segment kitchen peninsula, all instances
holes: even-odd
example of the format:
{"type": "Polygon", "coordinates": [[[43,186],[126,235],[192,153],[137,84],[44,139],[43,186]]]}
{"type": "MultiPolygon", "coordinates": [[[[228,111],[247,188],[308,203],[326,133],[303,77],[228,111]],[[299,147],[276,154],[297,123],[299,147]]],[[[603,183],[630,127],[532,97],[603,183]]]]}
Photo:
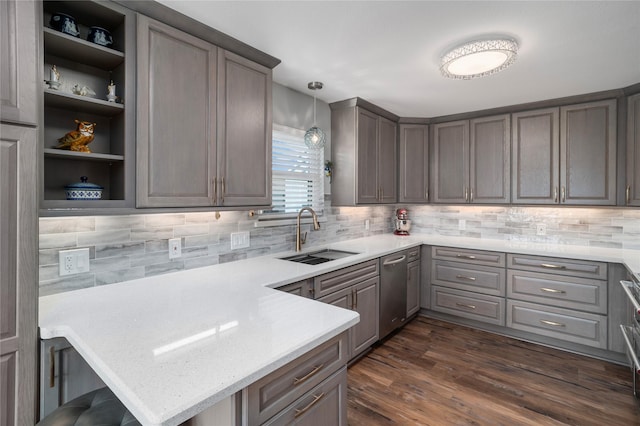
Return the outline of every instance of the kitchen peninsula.
{"type": "Polygon", "coordinates": [[[357,313],[271,289],[380,257],[400,250],[424,245],[443,246],[623,264],[636,278],[640,278],[640,252],[628,250],[424,235],[405,237],[382,235],[332,244],[331,248],[358,253],[353,256],[318,265],[306,265],[282,260],[288,253],[260,257],[40,298],[40,326],[42,338],[64,337],[71,343],[132,413],[144,424],[174,425],[186,420],[246,387],[273,371],[341,333],[358,322],[357,313]]]}

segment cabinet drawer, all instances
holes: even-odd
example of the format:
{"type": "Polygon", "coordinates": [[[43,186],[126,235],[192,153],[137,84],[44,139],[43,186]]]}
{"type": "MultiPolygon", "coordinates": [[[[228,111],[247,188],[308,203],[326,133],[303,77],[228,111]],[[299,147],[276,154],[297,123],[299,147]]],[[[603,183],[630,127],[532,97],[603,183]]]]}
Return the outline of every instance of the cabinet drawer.
{"type": "Polygon", "coordinates": [[[431,286],[432,310],[446,313],[462,317],[498,325],[505,325],[505,299],[497,297],[479,294],[435,286],[431,286]]]}
{"type": "Polygon", "coordinates": [[[515,269],[572,276],[607,280],[607,264],[602,262],[587,261],[549,257],[510,254],[507,257],[507,264],[509,269],[515,269]]]}
{"type": "Polygon", "coordinates": [[[407,252],[407,262],[410,262],[415,261],[420,259],[421,247],[413,247],[415,248],[408,249],[407,252]]]}
{"type": "Polygon", "coordinates": [[[567,341],[605,349],[607,345],[607,320],[606,316],[588,313],[524,302],[507,300],[507,326],[516,329],[534,333],[567,341]]]}
{"type": "Polygon", "coordinates": [[[302,395],[306,393],[348,362],[347,332],[344,332],[265,377],[248,386],[248,410],[249,424],[262,424],[292,403],[302,395]]]}
{"type": "Polygon", "coordinates": [[[510,298],[567,308],[603,314],[607,314],[607,281],[560,276],[553,274],[546,274],[524,271],[508,270],[507,275],[507,296],[510,298]]]}
{"type": "Polygon", "coordinates": [[[460,261],[471,264],[504,267],[505,265],[505,253],[485,251],[444,247],[432,247],[432,259],[436,259],[460,261]]]}
{"type": "Polygon", "coordinates": [[[378,259],[369,261],[315,277],[314,280],[315,299],[347,287],[351,286],[369,278],[379,275],[379,263],[378,259]]]}
{"type": "Polygon", "coordinates": [[[275,417],[264,424],[270,426],[283,425],[324,425],[347,426],[347,420],[346,404],[347,398],[347,369],[344,367],[339,371],[302,397],[275,417]]]}
{"type": "Polygon", "coordinates": [[[505,269],[492,267],[469,265],[465,263],[450,262],[439,260],[432,261],[431,276],[431,280],[432,284],[453,288],[497,296],[505,296],[505,269]]]}

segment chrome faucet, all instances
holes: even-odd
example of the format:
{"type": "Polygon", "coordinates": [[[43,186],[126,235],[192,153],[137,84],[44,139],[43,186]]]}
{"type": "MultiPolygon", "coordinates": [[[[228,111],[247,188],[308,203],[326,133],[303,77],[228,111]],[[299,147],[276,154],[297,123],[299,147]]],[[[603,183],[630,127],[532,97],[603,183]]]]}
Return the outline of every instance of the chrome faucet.
{"type": "Polygon", "coordinates": [[[320,230],[320,225],[316,213],[312,208],[308,207],[303,207],[298,213],[297,217],[296,238],[296,252],[301,251],[302,246],[306,241],[307,232],[302,237],[300,228],[301,224],[301,217],[302,213],[306,210],[310,212],[312,216],[314,230],[320,230]]]}

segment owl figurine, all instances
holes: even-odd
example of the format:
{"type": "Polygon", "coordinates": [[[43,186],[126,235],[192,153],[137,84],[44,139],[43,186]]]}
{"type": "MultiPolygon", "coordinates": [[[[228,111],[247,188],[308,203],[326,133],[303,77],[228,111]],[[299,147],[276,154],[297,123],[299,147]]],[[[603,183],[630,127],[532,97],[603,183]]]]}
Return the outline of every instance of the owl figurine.
{"type": "Polygon", "coordinates": [[[67,149],[73,151],[90,153],[90,150],[87,145],[92,142],[94,138],[94,129],[97,124],[84,121],[74,120],[77,125],[77,129],[69,132],[62,137],[58,139],[59,145],[55,148],[62,149],[67,149]]]}

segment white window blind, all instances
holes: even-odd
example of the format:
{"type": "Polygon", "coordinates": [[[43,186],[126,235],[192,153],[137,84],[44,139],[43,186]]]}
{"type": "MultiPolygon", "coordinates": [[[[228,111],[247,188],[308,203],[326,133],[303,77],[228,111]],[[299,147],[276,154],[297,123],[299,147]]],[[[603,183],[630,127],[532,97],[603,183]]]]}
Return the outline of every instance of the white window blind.
{"type": "Polygon", "coordinates": [[[270,218],[291,216],[299,211],[303,207],[308,206],[313,208],[318,214],[322,213],[324,202],[324,150],[311,150],[304,144],[304,131],[274,124],[272,151],[272,209],[266,212],[270,218]]]}

